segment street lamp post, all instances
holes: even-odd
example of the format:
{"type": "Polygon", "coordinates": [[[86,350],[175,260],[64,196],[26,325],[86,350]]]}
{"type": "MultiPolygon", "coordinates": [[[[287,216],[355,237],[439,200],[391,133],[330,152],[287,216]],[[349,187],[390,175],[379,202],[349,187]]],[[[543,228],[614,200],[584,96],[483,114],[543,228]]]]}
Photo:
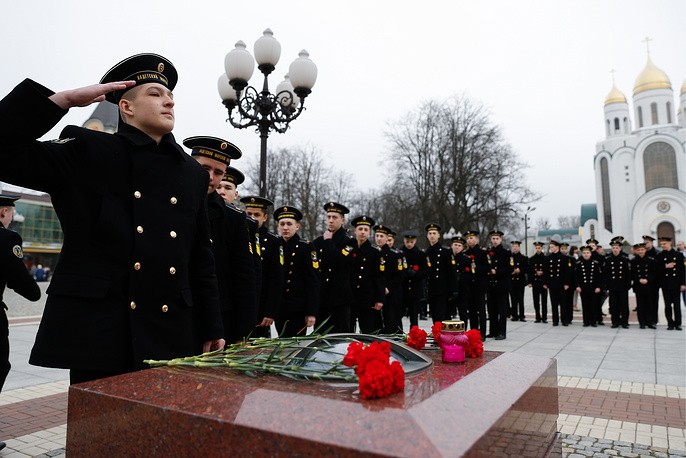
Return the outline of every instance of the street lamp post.
{"type": "Polygon", "coordinates": [[[524,240],[525,248],[525,253],[528,258],[528,214],[536,210],[536,209],[537,208],[528,206],[524,214],[523,221],[524,219],[525,231],[525,236],[524,240]]]}
{"type": "Polygon", "coordinates": [[[228,120],[232,126],[240,129],[255,126],[261,138],[259,196],[266,197],[267,139],[270,131],[283,133],[288,129],[290,122],[297,118],[303,111],[305,98],[310,94],[317,77],[317,67],[310,59],[306,50],[301,51],[298,58],[290,64],[289,71],[284,80],[278,84],[274,94],[270,93],[268,86],[268,75],[273,72],[280,57],[281,47],[270,29],[266,29],[254,45],[254,58],[247,50],[244,42],[238,41],[234,49],[225,56],[225,73],[220,76],[218,82],[218,90],[229,116],[228,120]],[[247,84],[254,71],[255,60],[264,78],[262,92],[247,84]]]}

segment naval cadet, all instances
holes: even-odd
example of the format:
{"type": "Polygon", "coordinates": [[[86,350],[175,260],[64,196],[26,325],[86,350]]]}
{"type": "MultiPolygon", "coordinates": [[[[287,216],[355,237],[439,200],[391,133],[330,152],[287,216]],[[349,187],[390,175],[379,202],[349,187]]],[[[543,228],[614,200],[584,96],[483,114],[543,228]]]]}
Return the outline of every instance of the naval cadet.
{"type": "MultiPolygon", "coordinates": [[[[650,320],[652,323],[657,324],[658,320],[658,314],[659,296],[660,288],[658,284],[655,285],[655,287],[650,290],[651,305],[650,309],[652,313],[650,320]]],[[[646,248],[646,256],[650,257],[655,259],[658,253],[654,245],[655,238],[650,235],[643,235],[642,238],[645,244],[646,248]]],[[[659,277],[659,275],[656,279],[656,284],[659,277]]]]}
{"type": "MultiPolygon", "coordinates": [[[[573,321],[574,299],[574,295],[576,291],[574,287],[570,286],[568,289],[563,291],[562,296],[560,315],[560,319],[562,323],[570,323],[573,321]]],[[[569,253],[570,244],[566,242],[562,242],[560,245],[560,254],[567,260],[570,267],[571,277],[573,277],[573,268],[576,261],[569,253]]]]}
{"type": "Polygon", "coordinates": [[[370,244],[369,237],[374,221],[370,216],[362,215],[355,218],[350,222],[354,229],[356,243],[352,251],[351,284],[354,296],[351,319],[351,329],[355,331],[355,320],[359,321],[360,332],[367,334],[379,332],[384,326],[381,309],[385,306],[385,284],[383,274],[385,270],[385,260],[379,248],[370,244]]]}
{"type": "Polygon", "coordinates": [[[40,299],[41,292],[36,282],[28,271],[23,261],[22,240],[19,234],[9,229],[15,213],[15,201],[20,197],[0,194],[0,334],[0,392],[3,386],[11,367],[9,359],[9,326],[6,312],[7,306],[2,300],[5,288],[9,288],[30,301],[34,302],[40,299]]]}
{"type": "Polygon", "coordinates": [[[282,293],[281,304],[275,324],[280,337],[304,336],[308,327],[313,327],[316,323],[316,316],[319,308],[320,292],[319,263],[316,249],[309,241],[301,238],[298,233],[303,215],[301,211],[295,207],[289,206],[281,206],[274,211],[273,216],[276,222],[283,249],[284,263],[284,279],[282,287],[282,293]]]}
{"type": "Polygon", "coordinates": [[[429,246],[425,251],[428,270],[427,279],[427,298],[432,319],[433,322],[440,322],[449,319],[448,310],[448,301],[457,300],[457,279],[451,250],[442,246],[440,242],[441,232],[441,227],[434,223],[430,223],[425,226],[429,246]]]}
{"type": "MultiPolygon", "coordinates": [[[[233,206],[227,206],[224,199],[215,191],[227,175],[227,169],[231,161],[241,157],[242,153],[238,147],[223,139],[210,136],[196,136],[184,139],[183,144],[191,150],[191,154],[209,174],[207,201],[211,240],[219,292],[220,305],[226,341],[231,342],[241,341],[251,335],[257,318],[257,307],[255,291],[255,274],[245,214],[233,206]]],[[[235,186],[236,177],[230,177],[231,183],[235,186]]],[[[232,197],[226,192],[227,199],[232,197]]]]}
{"type": "MultiPolygon", "coordinates": [[[[560,242],[552,239],[549,244],[549,254],[544,265],[544,287],[549,291],[552,312],[553,326],[558,326],[560,321],[560,309],[562,302],[562,296],[563,292],[570,288],[572,271],[571,260],[564,256],[559,252],[560,242]]],[[[571,322],[563,321],[563,326],[568,326],[571,322]]]]}
{"type": "Polygon", "coordinates": [[[388,237],[394,232],[385,225],[376,225],[373,227],[374,233],[374,239],[376,246],[380,249],[383,261],[383,277],[385,288],[385,292],[384,303],[382,312],[384,325],[383,333],[390,334],[403,333],[402,318],[403,314],[402,291],[402,280],[404,276],[404,272],[407,267],[405,259],[399,251],[392,249],[388,242],[388,237]]]}
{"type": "Polygon", "coordinates": [[[528,274],[529,282],[528,286],[532,288],[533,299],[535,314],[535,323],[547,323],[547,308],[548,290],[544,287],[545,281],[545,269],[546,257],[543,251],[544,243],[539,241],[534,242],[535,252],[529,259],[529,270],[528,274]]]}
{"type": "Polygon", "coordinates": [[[575,263],[574,268],[574,282],[576,291],[580,294],[582,305],[583,327],[591,326],[596,327],[597,319],[599,312],[597,295],[601,293],[602,275],[600,265],[597,260],[592,259],[592,248],[587,245],[581,246],[581,254],[582,258],[575,263]]]}
{"type": "Polygon", "coordinates": [[[49,193],[64,233],[64,243],[48,292],[48,297],[29,362],[35,365],[69,369],[72,384],[149,367],[143,360],[188,356],[224,346],[214,262],[211,249],[207,211],[208,173],[177,144],[171,132],[174,126],[174,102],[172,93],[177,81],[177,71],[170,61],[156,54],[140,54],[121,61],[106,73],[100,84],[56,93],[27,78],[0,102],[0,134],[2,139],[0,180],[49,193]],[[47,142],[34,141],[56,125],[70,108],[106,100],[118,105],[121,125],[114,135],[67,125],[58,141],[47,142]],[[97,253],[97,268],[93,268],[93,255],[97,253]]]}
{"type": "Polygon", "coordinates": [[[323,207],[326,213],[326,222],[327,230],[320,236],[315,239],[313,243],[317,250],[321,273],[320,306],[317,322],[321,324],[326,320],[325,328],[331,328],[331,332],[338,333],[351,332],[351,307],[354,300],[351,282],[353,240],[347,234],[344,228],[345,220],[345,215],[349,213],[349,209],[340,203],[334,202],[328,202],[323,207]]]}
{"type": "Polygon", "coordinates": [[[278,237],[269,231],[267,222],[269,217],[268,209],[274,205],[270,200],[259,196],[247,196],[240,199],[245,206],[246,214],[258,222],[258,229],[262,271],[260,292],[258,304],[258,321],[253,335],[260,337],[270,337],[271,333],[270,329],[279,312],[284,274],[284,257],[283,248],[278,237]]]}
{"type": "Polygon", "coordinates": [[[511,242],[512,251],[512,257],[513,263],[510,284],[511,311],[512,321],[517,321],[526,322],[525,316],[524,297],[525,288],[528,282],[527,277],[529,259],[520,252],[521,242],[517,240],[511,242]]]}
{"type": "Polygon", "coordinates": [[[502,231],[496,229],[489,231],[489,237],[491,245],[487,253],[489,267],[488,274],[488,294],[487,301],[489,320],[489,334],[485,337],[493,337],[497,340],[502,340],[506,338],[506,329],[509,305],[510,278],[513,265],[513,260],[510,251],[506,249],[502,246],[502,238],[504,234],[502,231]]]}
{"type": "Polygon", "coordinates": [[[680,291],[686,291],[686,282],[685,265],[686,261],[683,255],[673,248],[671,237],[661,236],[658,240],[662,249],[655,258],[659,284],[661,289],[665,305],[665,315],[668,325],[668,330],[676,330],[681,331],[682,319],[680,301],[680,291]]]}
{"type": "Polygon", "coordinates": [[[469,230],[465,232],[468,248],[465,254],[470,258],[471,264],[470,269],[472,281],[470,291],[469,313],[471,329],[479,329],[482,337],[482,340],[486,338],[486,324],[487,322],[485,301],[488,281],[488,258],[486,253],[479,244],[479,232],[475,230],[469,230]]]}
{"type": "Polygon", "coordinates": [[[623,238],[614,238],[611,242],[611,254],[606,258],[603,270],[603,279],[605,287],[609,293],[609,305],[611,317],[612,328],[617,328],[620,326],[625,329],[629,328],[628,321],[629,308],[628,303],[628,292],[631,287],[631,273],[629,260],[622,254],[623,238]]]}
{"type": "Polygon", "coordinates": [[[468,310],[471,287],[472,280],[471,271],[471,259],[465,253],[465,248],[467,244],[466,240],[461,236],[456,236],[452,238],[451,247],[455,264],[455,269],[458,279],[458,294],[456,304],[458,315],[460,320],[467,323],[469,319],[468,310]]]}
{"type": "Polygon", "coordinates": [[[424,297],[424,282],[428,268],[426,262],[426,255],[416,244],[419,233],[414,230],[408,230],[403,233],[403,245],[401,251],[407,263],[407,267],[402,284],[403,286],[403,309],[407,310],[409,314],[410,328],[418,325],[418,317],[420,313],[420,303],[424,297]]]}
{"type": "Polygon", "coordinates": [[[640,328],[644,329],[647,327],[651,329],[656,329],[656,324],[653,320],[655,313],[653,309],[653,291],[658,289],[656,282],[656,264],[654,258],[647,256],[645,242],[641,242],[633,245],[635,256],[630,262],[631,266],[632,288],[635,294],[637,314],[640,328]]]}
{"type": "MultiPolygon", "coordinates": [[[[600,247],[598,240],[592,238],[588,238],[585,242],[587,246],[591,247],[591,257],[598,262],[602,272],[604,269],[605,257],[602,253],[602,247],[600,247]]],[[[603,326],[603,316],[606,316],[602,311],[602,307],[604,303],[608,296],[607,292],[604,285],[601,288],[601,293],[597,297],[599,303],[595,308],[598,312],[597,324],[603,326]]]]}

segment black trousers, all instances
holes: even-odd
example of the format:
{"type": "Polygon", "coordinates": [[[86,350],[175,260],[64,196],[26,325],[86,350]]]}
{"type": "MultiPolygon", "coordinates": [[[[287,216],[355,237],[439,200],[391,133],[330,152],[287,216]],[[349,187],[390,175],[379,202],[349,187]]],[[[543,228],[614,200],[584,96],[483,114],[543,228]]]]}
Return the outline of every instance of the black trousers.
{"type": "Polygon", "coordinates": [[[564,290],[562,285],[554,284],[549,284],[548,289],[550,297],[551,308],[552,312],[553,325],[558,325],[560,320],[559,312],[562,301],[563,292],[564,290]]]}
{"type": "Polygon", "coordinates": [[[418,325],[418,321],[419,309],[420,305],[419,303],[421,299],[419,295],[415,294],[411,291],[404,290],[402,296],[403,310],[407,310],[409,314],[410,327],[418,325]]]}
{"type": "Polygon", "coordinates": [[[487,320],[486,315],[485,295],[486,289],[486,282],[473,282],[471,286],[471,292],[468,313],[469,313],[470,329],[477,329],[481,332],[482,338],[486,336],[486,324],[487,320]]]}
{"type": "Polygon", "coordinates": [[[598,302],[596,293],[592,291],[590,292],[584,292],[583,289],[580,294],[582,305],[583,324],[586,326],[595,325],[597,320],[597,304],[598,302]]]}
{"type": "Polygon", "coordinates": [[[652,291],[648,290],[650,291],[645,291],[636,293],[637,314],[640,326],[646,326],[654,324],[653,319],[654,314],[652,308],[653,304],[652,297],[652,291]]]}
{"type": "Polygon", "coordinates": [[[471,290],[471,282],[465,282],[459,284],[459,290],[457,300],[457,307],[459,318],[462,321],[467,325],[469,321],[469,305],[471,290]]]}
{"type": "Polygon", "coordinates": [[[501,336],[505,337],[509,304],[508,295],[508,291],[501,289],[490,289],[488,296],[488,307],[489,311],[490,333],[493,337],[501,336]]]}
{"type": "Polygon", "coordinates": [[[448,312],[448,299],[446,294],[437,294],[433,295],[429,294],[428,300],[432,322],[438,322],[449,319],[448,312]]]}
{"type": "Polygon", "coordinates": [[[525,286],[524,284],[513,284],[510,291],[511,309],[511,315],[513,319],[516,318],[520,320],[524,320],[525,318],[524,300],[525,286]]]}
{"type": "Polygon", "coordinates": [[[622,326],[628,325],[629,306],[628,305],[628,291],[609,291],[609,305],[612,325],[615,326],[621,325],[622,326]]]}
{"type": "Polygon", "coordinates": [[[9,328],[7,315],[2,304],[0,302],[0,392],[2,388],[10,370],[11,366],[9,359],[9,328]]]}
{"type": "Polygon", "coordinates": [[[387,334],[394,334],[403,331],[402,326],[403,304],[400,295],[397,291],[392,290],[385,296],[384,305],[382,309],[383,325],[383,332],[387,334]]]}
{"type": "Polygon", "coordinates": [[[665,305],[665,315],[669,327],[681,326],[682,320],[680,305],[680,289],[678,288],[662,288],[662,292],[665,305]]]}
{"type": "Polygon", "coordinates": [[[573,319],[573,304],[574,290],[571,286],[567,290],[563,290],[562,297],[561,310],[561,314],[560,318],[563,324],[570,324],[573,319]]]}
{"type": "Polygon", "coordinates": [[[649,318],[653,325],[657,324],[658,320],[659,292],[659,287],[655,287],[650,290],[650,298],[651,304],[650,308],[651,314],[649,318]]]}
{"type": "Polygon", "coordinates": [[[532,284],[533,299],[536,319],[538,321],[543,320],[547,320],[547,307],[548,291],[540,284],[532,284]]]}
{"type": "Polygon", "coordinates": [[[320,307],[319,313],[317,317],[317,324],[322,324],[326,320],[327,320],[322,329],[323,330],[331,328],[330,333],[348,333],[352,332],[351,327],[351,306],[348,304],[341,304],[333,307],[320,307]]]}
{"type": "Polygon", "coordinates": [[[305,324],[305,314],[301,312],[282,313],[275,321],[275,327],[279,337],[288,337],[305,336],[307,331],[305,324]]]}

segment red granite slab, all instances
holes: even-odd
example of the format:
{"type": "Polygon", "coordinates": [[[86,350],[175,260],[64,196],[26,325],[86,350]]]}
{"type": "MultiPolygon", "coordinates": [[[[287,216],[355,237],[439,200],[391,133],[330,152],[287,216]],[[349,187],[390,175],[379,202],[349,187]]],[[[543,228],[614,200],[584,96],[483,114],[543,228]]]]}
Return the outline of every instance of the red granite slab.
{"type": "Polygon", "coordinates": [[[67,451],[70,456],[274,456],[517,456],[547,456],[555,447],[558,408],[556,364],[554,360],[510,353],[485,352],[483,358],[469,359],[463,364],[442,364],[439,352],[431,352],[436,364],[424,372],[407,377],[405,392],[380,400],[362,400],[356,395],[356,385],[298,382],[275,376],[251,377],[222,368],[157,368],[72,386],[69,392],[67,451]]]}

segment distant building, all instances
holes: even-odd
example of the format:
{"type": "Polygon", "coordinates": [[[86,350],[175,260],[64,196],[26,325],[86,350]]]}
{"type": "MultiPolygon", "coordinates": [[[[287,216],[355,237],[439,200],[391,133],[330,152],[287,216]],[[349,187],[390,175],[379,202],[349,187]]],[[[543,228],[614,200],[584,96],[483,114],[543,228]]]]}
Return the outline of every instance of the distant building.
{"type": "Polygon", "coordinates": [[[628,242],[635,243],[645,234],[655,237],[669,236],[682,241],[685,235],[686,217],[686,80],[681,86],[677,110],[671,83],[667,75],[654,65],[649,55],[647,64],[635,80],[633,91],[633,119],[626,97],[614,84],[605,101],[604,108],[605,138],[597,142],[594,163],[597,203],[583,205],[581,211],[582,239],[594,238],[606,246],[614,235],[623,235],[628,242]]]}

